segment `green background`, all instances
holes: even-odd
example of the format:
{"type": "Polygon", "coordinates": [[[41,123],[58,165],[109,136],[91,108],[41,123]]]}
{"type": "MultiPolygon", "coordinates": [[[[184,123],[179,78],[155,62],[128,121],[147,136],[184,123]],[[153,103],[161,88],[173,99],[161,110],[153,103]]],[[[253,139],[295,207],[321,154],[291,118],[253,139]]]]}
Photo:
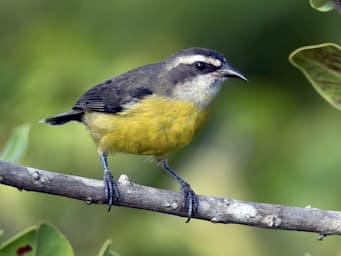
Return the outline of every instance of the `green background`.
{"type": "MultiPolygon", "coordinates": [[[[95,147],[84,127],[74,122],[62,127],[51,127],[38,123],[40,119],[69,109],[82,93],[94,85],[137,66],[165,59],[179,49],[195,46],[212,48],[224,53],[228,61],[248,77],[249,83],[235,80],[227,82],[215,102],[210,121],[191,145],[171,155],[170,164],[189,182],[197,193],[271,203],[341,210],[341,113],[323,101],[298,70],[291,66],[287,59],[290,52],[301,46],[331,41],[341,44],[341,19],[337,12],[320,13],[310,7],[308,1],[198,1],[82,1],[68,0],[52,1],[34,0],[30,1],[0,0],[0,145],[4,145],[14,127],[23,123],[32,123],[28,152],[21,163],[32,167],[102,179],[102,171],[95,147]]],[[[315,234],[257,229],[238,225],[223,225],[195,220],[186,225],[182,218],[138,210],[114,207],[109,214],[104,206],[90,205],[77,201],[39,193],[20,192],[16,189],[0,186],[0,227],[7,237],[41,220],[50,221],[60,228],[71,241],[78,255],[94,255],[106,238],[113,239],[113,249],[122,255],[341,255],[341,237],[328,237],[322,242],[317,242],[315,234]]],[[[135,182],[152,186],[177,190],[177,183],[146,158],[120,154],[110,158],[110,165],[115,177],[124,172],[135,182]]]]}

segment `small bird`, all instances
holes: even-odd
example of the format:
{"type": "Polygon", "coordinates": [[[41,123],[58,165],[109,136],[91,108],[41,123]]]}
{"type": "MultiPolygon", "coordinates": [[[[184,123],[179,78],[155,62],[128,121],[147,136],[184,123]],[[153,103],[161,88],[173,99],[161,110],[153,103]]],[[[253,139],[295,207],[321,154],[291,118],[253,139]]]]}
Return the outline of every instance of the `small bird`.
{"type": "Polygon", "coordinates": [[[198,198],[188,183],[175,172],[167,163],[167,154],[190,143],[195,135],[207,120],[211,103],[217,95],[223,82],[229,78],[234,77],[247,80],[243,74],[228,64],[224,56],[220,53],[214,50],[202,48],[188,48],[180,51],[163,61],[138,67],[95,86],[83,94],[69,111],[44,119],[43,122],[53,125],[62,125],[70,121],[78,121],[85,125],[97,146],[100,157],[104,170],[104,185],[108,208],[120,199],[119,191],[108,166],[107,157],[109,153],[120,152],[141,155],[149,155],[154,157],[159,166],[176,179],[180,186],[183,199],[183,210],[187,215],[187,222],[198,213],[198,198]]]}

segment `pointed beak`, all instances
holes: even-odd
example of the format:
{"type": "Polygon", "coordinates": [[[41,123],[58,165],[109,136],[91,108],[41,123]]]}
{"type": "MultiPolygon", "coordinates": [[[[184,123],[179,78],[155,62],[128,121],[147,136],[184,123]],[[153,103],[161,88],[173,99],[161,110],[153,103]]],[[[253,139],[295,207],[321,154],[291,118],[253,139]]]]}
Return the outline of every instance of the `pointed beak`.
{"type": "Polygon", "coordinates": [[[248,81],[246,77],[239,71],[235,68],[228,65],[229,64],[224,64],[222,68],[220,70],[220,72],[219,72],[222,78],[227,78],[232,77],[239,78],[243,80],[248,81]]]}

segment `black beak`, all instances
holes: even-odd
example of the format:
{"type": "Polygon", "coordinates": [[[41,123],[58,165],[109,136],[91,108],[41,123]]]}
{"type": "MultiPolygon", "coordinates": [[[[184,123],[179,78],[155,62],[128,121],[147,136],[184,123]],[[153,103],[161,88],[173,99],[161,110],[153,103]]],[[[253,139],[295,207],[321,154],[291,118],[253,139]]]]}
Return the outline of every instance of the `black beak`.
{"type": "Polygon", "coordinates": [[[224,64],[222,68],[220,69],[220,73],[223,78],[227,78],[232,77],[239,78],[243,80],[248,81],[246,77],[239,71],[235,68],[228,65],[229,64],[224,64]]]}

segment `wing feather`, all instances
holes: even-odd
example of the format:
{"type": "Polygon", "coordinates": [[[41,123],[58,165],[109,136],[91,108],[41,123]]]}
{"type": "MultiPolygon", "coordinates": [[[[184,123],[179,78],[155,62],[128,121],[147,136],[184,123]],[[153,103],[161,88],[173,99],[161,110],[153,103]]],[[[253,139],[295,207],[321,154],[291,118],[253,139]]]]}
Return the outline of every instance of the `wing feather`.
{"type": "Polygon", "coordinates": [[[124,110],[124,106],[132,102],[136,102],[154,93],[153,86],[155,79],[155,72],[153,72],[151,65],[133,70],[122,75],[97,85],[89,90],[83,95],[81,96],[73,107],[74,110],[79,110],[77,109],[101,112],[114,113],[120,112],[124,110]]]}

